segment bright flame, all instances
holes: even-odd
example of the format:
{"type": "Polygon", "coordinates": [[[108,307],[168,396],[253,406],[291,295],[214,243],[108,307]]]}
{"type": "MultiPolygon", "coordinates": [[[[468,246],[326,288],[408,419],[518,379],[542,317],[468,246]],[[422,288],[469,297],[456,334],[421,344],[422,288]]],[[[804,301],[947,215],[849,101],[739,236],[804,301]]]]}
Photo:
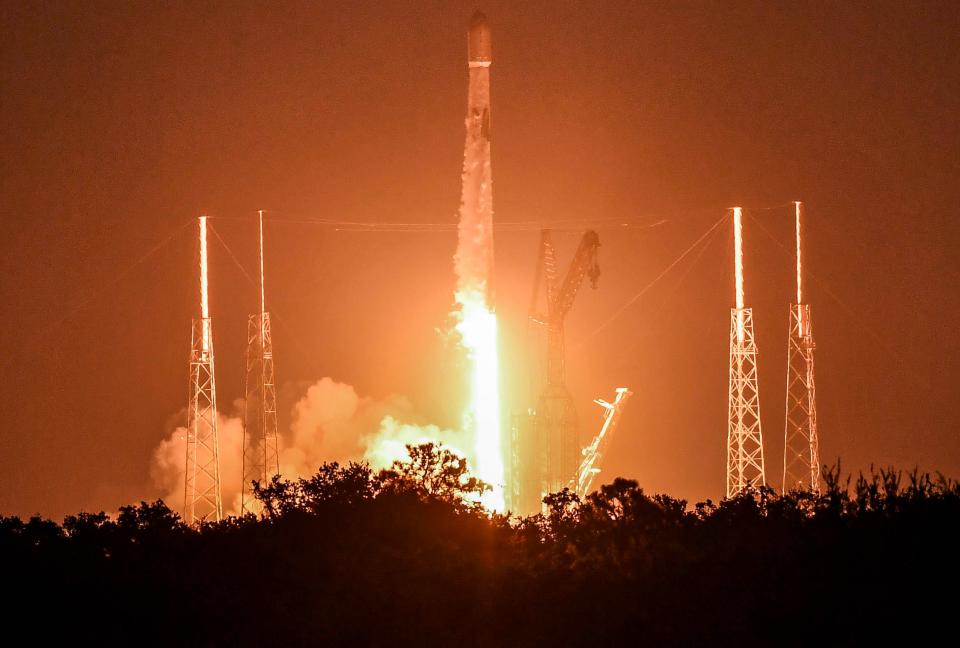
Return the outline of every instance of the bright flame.
{"type": "Polygon", "coordinates": [[[733,207],[734,219],[734,242],[735,252],[734,256],[735,264],[736,300],[737,316],[737,339],[742,342],[744,334],[744,319],[743,310],[745,301],[744,296],[743,263],[742,236],[742,207],[733,207]]]}
{"type": "Polygon", "coordinates": [[[208,292],[208,266],[207,243],[207,231],[206,216],[199,216],[200,267],[200,293],[202,328],[202,350],[207,353],[210,349],[210,322],[208,292]]]}
{"type": "Polygon", "coordinates": [[[484,505],[494,510],[503,511],[505,507],[503,488],[504,470],[500,440],[500,415],[498,375],[497,323],[495,313],[488,306],[483,292],[469,289],[456,292],[457,302],[461,305],[460,318],[456,328],[472,363],[470,384],[471,400],[464,424],[465,428],[474,432],[475,467],[474,471],[477,477],[491,485],[493,490],[484,495],[481,500],[484,505]]]}
{"type": "Polygon", "coordinates": [[[801,201],[795,201],[796,240],[796,264],[797,286],[797,305],[802,304],[802,268],[801,245],[801,201]]]}

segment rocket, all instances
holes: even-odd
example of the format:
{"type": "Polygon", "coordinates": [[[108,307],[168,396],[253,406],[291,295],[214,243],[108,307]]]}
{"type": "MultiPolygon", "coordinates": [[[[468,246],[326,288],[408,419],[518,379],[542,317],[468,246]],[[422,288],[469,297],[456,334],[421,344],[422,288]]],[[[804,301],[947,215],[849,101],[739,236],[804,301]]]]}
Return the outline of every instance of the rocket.
{"type": "Polygon", "coordinates": [[[490,32],[485,16],[478,12],[472,18],[468,33],[468,65],[469,79],[461,198],[457,250],[454,258],[456,275],[457,329],[471,362],[470,404],[466,421],[474,439],[475,475],[494,488],[480,499],[486,506],[498,511],[504,511],[504,470],[499,391],[497,328],[492,286],[494,250],[490,137],[490,82],[491,48],[490,32]]]}
{"type": "Polygon", "coordinates": [[[491,60],[491,48],[490,31],[486,16],[478,10],[471,19],[468,37],[468,56],[472,68],[475,62],[478,67],[489,67],[491,60]]]}
{"type": "Polygon", "coordinates": [[[464,158],[460,212],[459,241],[455,262],[458,279],[458,290],[481,293],[488,306],[492,306],[492,292],[489,280],[493,270],[493,228],[492,183],[490,152],[490,67],[492,62],[490,29],[485,15],[478,12],[471,18],[468,34],[468,65],[469,77],[464,158]]]}
{"type": "MultiPolygon", "coordinates": [[[[490,136],[490,82],[489,69],[492,62],[490,29],[485,15],[478,11],[471,19],[468,35],[468,63],[470,71],[470,79],[468,99],[468,118],[473,117],[480,127],[480,135],[489,142],[490,136]]],[[[470,123],[468,122],[468,134],[470,129],[470,123]]]]}

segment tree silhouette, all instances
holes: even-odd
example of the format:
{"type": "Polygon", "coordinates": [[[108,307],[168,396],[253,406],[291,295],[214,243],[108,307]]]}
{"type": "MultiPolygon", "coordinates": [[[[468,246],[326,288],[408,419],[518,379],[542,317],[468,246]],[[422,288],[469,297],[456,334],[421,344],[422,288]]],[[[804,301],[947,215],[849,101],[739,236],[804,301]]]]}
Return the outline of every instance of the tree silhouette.
{"type": "Polygon", "coordinates": [[[466,459],[443,447],[430,443],[406,446],[410,458],[409,461],[396,460],[390,469],[382,471],[379,476],[384,488],[398,492],[411,492],[428,499],[436,499],[453,504],[458,504],[469,498],[476,500],[485,492],[490,490],[490,486],[469,474],[466,459]]]}
{"type": "MultiPolygon", "coordinates": [[[[839,465],[822,470],[826,485],[821,493],[754,489],[718,502],[688,503],[662,494],[648,495],[636,481],[617,478],[582,499],[568,490],[546,496],[544,513],[522,518],[491,515],[476,502],[488,487],[470,475],[465,461],[442,447],[426,444],[408,448],[410,459],[378,472],[363,463],[325,464],[310,478],[255,485],[264,513],[188,527],[161,501],[124,506],[114,518],[101,512],[70,515],[60,524],[41,518],[0,517],[0,566],[14,595],[6,610],[9,618],[25,618],[39,606],[71,630],[62,640],[175,645],[451,644],[484,645],[747,645],[881,642],[906,629],[919,641],[923,631],[952,632],[953,597],[926,594],[954,586],[960,576],[956,545],[960,523],[960,485],[944,477],[884,468],[853,479],[841,478],[839,465]]],[[[56,639],[52,628],[42,628],[44,640],[56,639]]]]}

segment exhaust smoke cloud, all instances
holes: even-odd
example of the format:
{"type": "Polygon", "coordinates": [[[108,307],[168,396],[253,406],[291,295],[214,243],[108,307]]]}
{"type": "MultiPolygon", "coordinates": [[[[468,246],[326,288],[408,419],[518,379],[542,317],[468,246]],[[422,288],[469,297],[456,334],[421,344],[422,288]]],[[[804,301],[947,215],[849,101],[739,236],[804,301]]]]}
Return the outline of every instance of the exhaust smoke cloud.
{"type": "MultiPolygon", "coordinates": [[[[468,457],[469,438],[464,431],[445,430],[435,425],[415,423],[419,416],[407,398],[394,395],[381,400],[359,395],[353,386],[326,377],[309,386],[292,408],[289,430],[280,434],[280,473],[285,480],[312,476],[324,462],[367,461],[374,469],[389,468],[394,461],[408,459],[405,445],[429,442],[443,445],[459,455],[468,457]]],[[[242,477],[242,398],[232,403],[231,414],[218,413],[222,498],[225,515],[236,515],[240,512],[242,477]]],[[[183,504],[186,427],[176,427],[154,450],[150,472],[152,480],[160,495],[172,509],[179,511],[183,504]]]]}

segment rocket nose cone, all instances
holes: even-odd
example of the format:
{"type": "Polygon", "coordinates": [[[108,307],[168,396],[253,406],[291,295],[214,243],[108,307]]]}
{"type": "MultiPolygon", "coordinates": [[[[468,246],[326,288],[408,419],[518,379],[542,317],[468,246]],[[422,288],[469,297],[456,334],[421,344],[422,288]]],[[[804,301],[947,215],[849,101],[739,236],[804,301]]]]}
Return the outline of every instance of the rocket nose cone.
{"type": "Polygon", "coordinates": [[[481,26],[486,27],[488,23],[486,15],[481,11],[477,10],[472,16],[470,22],[470,29],[481,26]]]}
{"type": "Polygon", "coordinates": [[[468,39],[468,57],[470,62],[489,62],[492,60],[491,55],[491,41],[489,25],[486,17],[482,12],[478,11],[472,17],[470,23],[468,39]]]}

